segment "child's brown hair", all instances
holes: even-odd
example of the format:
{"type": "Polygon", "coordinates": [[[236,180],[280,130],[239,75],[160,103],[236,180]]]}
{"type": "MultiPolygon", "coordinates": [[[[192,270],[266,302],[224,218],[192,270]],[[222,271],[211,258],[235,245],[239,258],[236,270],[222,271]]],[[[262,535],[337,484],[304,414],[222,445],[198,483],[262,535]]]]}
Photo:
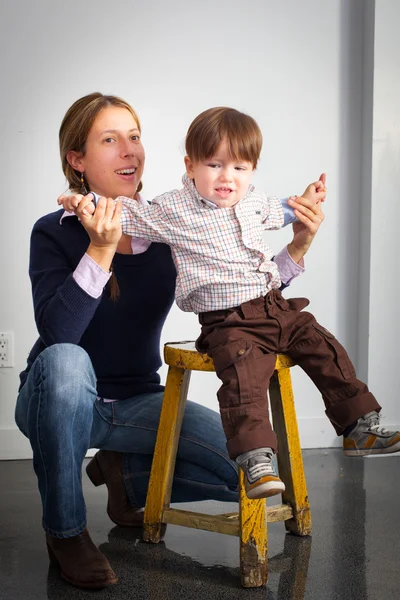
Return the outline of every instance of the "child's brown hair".
{"type": "Polygon", "coordinates": [[[226,140],[230,157],[234,160],[242,160],[250,162],[255,170],[257,166],[262,146],[262,136],[259,126],[253,118],[232,108],[224,107],[215,107],[205,111],[196,117],[189,127],[186,138],[186,153],[194,163],[213,157],[222,141],[226,140]]]}

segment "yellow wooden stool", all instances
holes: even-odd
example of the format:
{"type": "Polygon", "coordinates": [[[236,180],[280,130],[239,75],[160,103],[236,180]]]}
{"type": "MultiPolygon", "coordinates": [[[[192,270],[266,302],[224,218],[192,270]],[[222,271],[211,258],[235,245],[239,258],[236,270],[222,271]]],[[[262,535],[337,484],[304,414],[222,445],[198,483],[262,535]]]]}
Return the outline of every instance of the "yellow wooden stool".
{"type": "Polygon", "coordinates": [[[271,379],[269,391],[273,424],[279,443],[278,461],[279,475],[287,488],[282,495],[283,504],[267,508],[265,499],[249,500],[245,493],[243,472],[239,467],[239,513],[212,515],[170,508],[171,491],[176,455],[187,396],[191,371],[215,371],[211,357],[197,353],[193,342],[166,343],[164,350],[164,358],[169,367],[152,466],[144,515],[144,540],[155,543],[160,542],[162,522],[216,532],[240,537],[241,584],[246,588],[263,586],[268,580],[267,546],[267,522],[285,521],[286,529],[292,533],[303,536],[311,534],[311,518],[291,383],[290,367],[294,365],[290,357],[278,354],[274,374],[271,379]]]}

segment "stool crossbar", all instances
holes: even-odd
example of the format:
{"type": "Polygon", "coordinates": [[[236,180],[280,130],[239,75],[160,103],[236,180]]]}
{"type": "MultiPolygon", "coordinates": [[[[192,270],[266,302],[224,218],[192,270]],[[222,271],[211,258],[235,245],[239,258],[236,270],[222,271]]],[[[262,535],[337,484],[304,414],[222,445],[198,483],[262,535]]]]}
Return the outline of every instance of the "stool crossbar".
{"type": "Polygon", "coordinates": [[[162,524],[167,523],[240,537],[241,582],[244,588],[264,586],[268,578],[267,543],[267,522],[284,521],[287,531],[302,536],[311,534],[311,518],[291,382],[290,369],[295,364],[287,355],[278,355],[273,376],[270,382],[269,392],[273,425],[278,438],[278,450],[277,457],[280,477],[285,484],[286,489],[282,496],[282,504],[267,507],[265,499],[249,500],[245,493],[243,472],[239,467],[239,512],[214,515],[170,508],[171,491],[177,450],[190,380],[191,371],[215,371],[212,358],[197,352],[193,342],[166,343],[164,350],[164,358],[169,367],[152,466],[144,516],[144,541],[157,543],[161,540],[162,524]]]}

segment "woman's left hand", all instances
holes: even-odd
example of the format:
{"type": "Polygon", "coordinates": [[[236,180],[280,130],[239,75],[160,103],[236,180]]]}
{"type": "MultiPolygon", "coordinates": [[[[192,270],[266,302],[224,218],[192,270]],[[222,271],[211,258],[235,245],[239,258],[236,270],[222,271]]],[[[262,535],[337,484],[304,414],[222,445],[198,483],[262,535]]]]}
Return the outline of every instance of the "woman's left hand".
{"type": "Polygon", "coordinates": [[[294,210],[296,216],[300,221],[293,223],[293,230],[294,236],[292,241],[288,246],[288,251],[292,259],[298,263],[303,257],[309,249],[312,242],[325,216],[322,210],[322,202],[315,203],[303,197],[297,197],[294,199],[290,199],[289,204],[294,210]]]}

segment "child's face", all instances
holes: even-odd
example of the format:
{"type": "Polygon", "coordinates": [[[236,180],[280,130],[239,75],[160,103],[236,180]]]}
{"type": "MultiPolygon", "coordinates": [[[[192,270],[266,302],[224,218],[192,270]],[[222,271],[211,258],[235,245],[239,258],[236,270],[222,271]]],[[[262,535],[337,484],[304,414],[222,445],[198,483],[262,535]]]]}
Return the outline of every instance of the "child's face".
{"type": "Polygon", "coordinates": [[[253,170],[252,163],[243,160],[233,161],[228,154],[226,141],[223,140],[217,149],[216,153],[213,157],[194,163],[186,155],[185,162],[187,173],[189,178],[193,179],[197,190],[202,197],[214,203],[222,208],[233,206],[245,196],[249,187],[253,170]]]}

